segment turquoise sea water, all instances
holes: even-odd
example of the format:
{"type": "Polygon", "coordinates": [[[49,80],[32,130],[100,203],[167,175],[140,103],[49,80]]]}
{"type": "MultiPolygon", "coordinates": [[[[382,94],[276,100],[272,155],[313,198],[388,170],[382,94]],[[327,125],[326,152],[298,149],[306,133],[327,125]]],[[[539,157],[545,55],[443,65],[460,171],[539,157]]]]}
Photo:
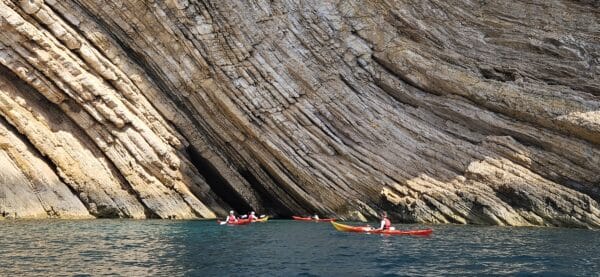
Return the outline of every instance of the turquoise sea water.
{"type": "MultiPolygon", "coordinates": [[[[63,275],[186,276],[378,276],[499,275],[546,276],[551,275],[600,276],[600,231],[554,228],[518,228],[444,225],[434,226],[434,234],[428,237],[388,236],[336,232],[329,223],[296,222],[287,220],[276,220],[244,226],[219,226],[214,221],[108,220],[73,221],[50,220],[46,221],[0,221],[0,276],[63,275]]],[[[404,229],[423,227],[419,225],[395,225],[404,229]]]]}

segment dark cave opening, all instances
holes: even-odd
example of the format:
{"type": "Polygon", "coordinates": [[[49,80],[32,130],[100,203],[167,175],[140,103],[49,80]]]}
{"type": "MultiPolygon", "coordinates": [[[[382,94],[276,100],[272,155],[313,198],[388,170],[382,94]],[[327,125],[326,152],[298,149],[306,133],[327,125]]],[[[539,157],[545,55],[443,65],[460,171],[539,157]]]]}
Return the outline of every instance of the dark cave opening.
{"type": "Polygon", "coordinates": [[[291,210],[289,209],[282,203],[274,197],[270,195],[262,184],[249,170],[246,169],[239,172],[242,176],[251,186],[257,193],[261,200],[265,210],[269,212],[274,213],[273,216],[280,218],[290,218],[293,214],[291,210]]]}
{"type": "Polygon", "coordinates": [[[211,162],[205,158],[192,146],[188,146],[186,149],[191,161],[201,175],[203,176],[213,192],[238,213],[244,213],[253,209],[232,186],[219,172],[215,166],[211,164],[211,162]]]}

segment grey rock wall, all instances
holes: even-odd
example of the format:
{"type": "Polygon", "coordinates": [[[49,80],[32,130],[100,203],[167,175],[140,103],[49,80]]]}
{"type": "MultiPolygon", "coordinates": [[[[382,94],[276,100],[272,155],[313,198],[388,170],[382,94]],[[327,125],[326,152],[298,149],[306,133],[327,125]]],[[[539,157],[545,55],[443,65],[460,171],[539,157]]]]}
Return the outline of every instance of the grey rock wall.
{"type": "Polygon", "coordinates": [[[6,217],[51,217],[212,218],[234,208],[242,213],[251,209],[278,216],[316,212],[345,219],[371,219],[385,209],[397,220],[408,222],[600,227],[600,32],[600,6],[590,1],[352,1],[172,1],[39,1],[0,0],[0,130],[2,137],[0,144],[0,212],[6,217]]]}

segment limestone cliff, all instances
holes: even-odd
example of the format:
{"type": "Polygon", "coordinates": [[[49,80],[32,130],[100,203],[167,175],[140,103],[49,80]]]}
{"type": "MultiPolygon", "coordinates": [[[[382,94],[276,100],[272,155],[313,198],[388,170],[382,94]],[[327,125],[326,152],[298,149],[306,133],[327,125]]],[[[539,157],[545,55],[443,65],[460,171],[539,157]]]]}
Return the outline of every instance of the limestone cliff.
{"type": "Polygon", "coordinates": [[[279,216],[316,212],[347,219],[368,219],[385,209],[396,219],[409,222],[600,227],[600,5],[595,1],[556,0],[512,1],[426,0],[337,1],[127,0],[0,0],[0,217],[38,218],[43,217],[212,218],[232,208],[242,212],[252,209],[279,216]]]}

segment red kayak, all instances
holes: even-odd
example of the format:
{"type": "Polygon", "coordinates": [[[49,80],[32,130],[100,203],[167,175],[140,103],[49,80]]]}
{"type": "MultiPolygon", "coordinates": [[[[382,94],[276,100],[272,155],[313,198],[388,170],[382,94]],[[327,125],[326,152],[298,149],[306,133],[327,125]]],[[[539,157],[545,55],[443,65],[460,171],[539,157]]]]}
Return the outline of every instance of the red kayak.
{"type": "Polygon", "coordinates": [[[434,231],[432,229],[410,230],[375,230],[371,227],[363,226],[354,226],[346,225],[334,222],[331,222],[336,230],[341,231],[347,232],[368,233],[375,234],[398,235],[420,235],[424,236],[429,235],[434,231]]]}
{"type": "Polygon", "coordinates": [[[238,219],[238,221],[236,222],[232,222],[230,223],[225,221],[217,220],[218,224],[223,225],[246,225],[251,223],[252,221],[249,219],[238,219]]]}
{"type": "Polygon", "coordinates": [[[301,221],[305,221],[322,222],[332,222],[336,220],[337,219],[330,218],[320,219],[316,220],[310,217],[306,217],[292,216],[293,220],[301,221]]]}

